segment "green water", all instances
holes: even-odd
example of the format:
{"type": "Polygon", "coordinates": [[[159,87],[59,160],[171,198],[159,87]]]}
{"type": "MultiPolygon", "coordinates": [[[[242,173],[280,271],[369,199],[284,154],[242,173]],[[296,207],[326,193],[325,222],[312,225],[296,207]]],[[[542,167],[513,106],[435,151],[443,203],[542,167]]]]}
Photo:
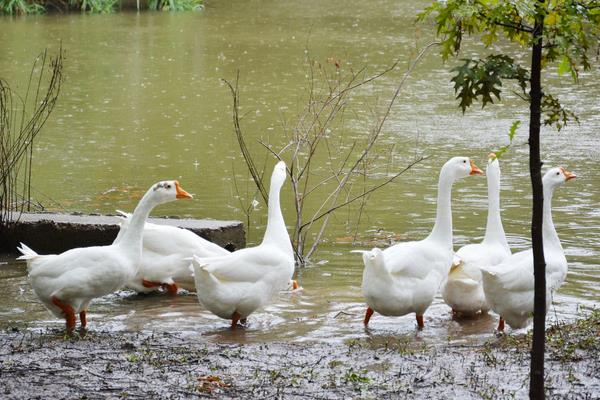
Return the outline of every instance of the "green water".
{"type": "MultiPolygon", "coordinates": [[[[0,75],[23,91],[33,59],[45,46],[54,52],[61,42],[66,52],[65,79],[59,103],[34,146],[33,196],[50,210],[111,213],[116,209],[131,210],[149,185],[161,179],[179,179],[185,189],[195,195],[195,201],[174,203],[157,208],[153,215],[177,215],[197,218],[246,219],[242,209],[253,195],[231,123],[231,96],[221,79],[233,80],[239,70],[244,133],[261,166],[266,154],[258,139],[280,148],[286,143],[283,126],[293,124],[305,104],[307,89],[307,54],[335,72],[328,59],[341,61],[341,73],[364,68],[369,77],[400,59],[398,69],[352,95],[342,127],[348,141],[363,140],[388,102],[411,57],[431,39],[431,25],[413,26],[414,15],[428,2],[369,1],[371,2],[212,1],[199,13],[121,13],[107,16],[63,15],[0,19],[0,75]]],[[[503,223],[513,251],[528,247],[530,200],[528,172],[526,107],[507,92],[505,103],[459,113],[447,72],[454,62],[444,65],[432,50],[410,75],[385,125],[378,151],[392,155],[392,162],[370,177],[373,186],[407,164],[417,153],[431,157],[370,198],[356,227],[358,208],[339,211],[332,219],[320,251],[313,258],[314,265],[301,271],[300,279],[305,290],[301,295],[282,295],[271,307],[250,317],[250,329],[233,334],[222,330],[227,324],[200,308],[194,296],[158,296],[140,297],[124,292],[100,299],[91,306],[90,325],[91,329],[172,330],[203,334],[214,340],[339,340],[371,334],[412,336],[415,331],[414,316],[398,318],[373,317],[371,333],[365,332],[361,323],[364,304],[360,290],[362,261],[348,250],[387,245],[396,238],[422,239],[430,230],[434,219],[438,168],[451,156],[467,155],[484,168],[487,154],[507,143],[507,130],[516,118],[525,121],[517,133],[516,146],[501,159],[503,223]]],[[[545,82],[561,100],[579,114],[582,124],[569,126],[560,133],[543,129],[542,157],[549,166],[559,165],[576,172],[579,178],[568,183],[555,195],[553,219],[569,260],[569,276],[556,296],[552,318],[573,318],[582,306],[599,306],[600,278],[597,262],[600,251],[600,174],[598,170],[600,135],[600,73],[584,73],[579,86],[549,73],[545,82]]],[[[11,261],[0,269],[0,320],[3,325],[26,322],[33,326],[62,326],[41,307],[27,283],[24,265],[11,261]]],[[[456,183],[453,195],[455,246],[480,240],[485,229],[486,189],[484,177],[472,177],[456,183]]],[[[495,325],[495,316],[460,323],[450,320],[449,309],[438,299],[426,314],[427,329],[417,335],[435,341],[487,338],[495,325]]],[[[261,202],[253,213],[248,235],[251,244],[261,240],[267,211],[261,202]]],[[[283,186],[282,205],[291,232],[293,208],[290,185],[283,186]]],[[[324,174],[327,160],[319,154],[315,175],[324,174]]],[[[324,198],[314,198],[307,206],[314,210],[324,198]]],[[[467,53],[482,49],[473,43],[467,45],[467,53]]],[[[275,160],[268,158],[268,175],[275,160]]]]}

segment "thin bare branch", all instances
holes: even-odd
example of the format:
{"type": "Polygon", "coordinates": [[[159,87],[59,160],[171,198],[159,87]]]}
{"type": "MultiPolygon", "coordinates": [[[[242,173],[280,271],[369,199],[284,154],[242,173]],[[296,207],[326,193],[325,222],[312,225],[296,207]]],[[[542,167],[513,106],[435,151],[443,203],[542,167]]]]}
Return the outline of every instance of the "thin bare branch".
{"type": "MultiPolygon", "coordinates": [[[[339,204],[333,207],[312,219],[311,222],[315,222],[337,210],[338,209],[350,204],[359,199],[371,193],[392,182],[401,175],[410,169],[415,165],[429,158],[428,156],[422,156],[412,162],[406,167],[402,170],[386,180],[382,183],[371,188],[345,202],[339,204]]],[[[305,226],[309,224],[307,223],[305,226]]]]}
{"type": "Polygon", "coordinates": [[[232,117],[233,119],[234,129],[239,146],[249,171],[265,203],[268,204],[268,194],[262,181],[261,176],[248,149],[243,136],[240,124],[239,113],[239,93],[238,89],[239,79],[239,70],[236,76],[235,87],[228,81],[222,78],[222,82],[226,83],[230,90],[233,98],[232,117]]]}
{"type": "MultiPolygon", "coordinates": [[[[296,218],[292,242],[298,260],[303,263],[315,252],[327,229],[329,218],[335,211],[361,199],[359,222],[370,194],[393,181],[412,166],[425,159],[425,157],[415,158],[406,168],[377,185],[368,188],[367,183],[369,172],[378,159],[375,149],[385,123],[407,79],[427,51],[438,43],[430,43],[408,65],[383,113],[376,120],[365,141],[354,141],[345,144],[344,135],[337,125],[343,123],[346,111],[351,103],[353,91],[372,82],[397,68],[401,60],[397,61],[379,73],[365,78],[365,68],[342,75],[338,62],[332,72],[319,63],[308,61],[308,98],[293,127],[286,124],[283,130],[290,140],[278,151],[262,140],[258,141],[268,154],[281,160],[286,153],[290,158],[287,164],[293,193],[296,218]],[[316,209],[306,221],[305,202],[309,196],[313,198],[318,189],[322,189],[322,199],[316,209]],[[318,226],[318,231],[311,239],[310,248],[306,251],[308,234],[313,226],[318,226]],[[354,194],[358,175],[362,176],[362,188],[358,194],[354,194]],[[323,166],[316,166],[316,160],[321,160],[322,155],[326,155],[328,162],[323,166]]],[[[237,86],[226,81],[234,98],[233,120],[236,134],[248,167],[253,168],[254,163],[243,139],[239,123],[239,94],[237,86]]],[[[258,186],[256,174],[251,172],[253,178],[258,186]]]]}
{"type": "Polygon", "coordinates": [[[48,63],[46,50],[36,58],[30,74],[25,93],[23,97],[12,90],[6,81],[0,80],[0,235],[4,233],[19,217],[21,212],[32,204],[31,197],[31,178],[33,151],[33,141],[42,128],[49,117],[58,99],[63,79],[62,69],[64,54],[61,46],[56,57],[50,60],[50,70],[46,71],[48,63]],[[29,101],[30,94],[34,95],[33,101],[29,101]],[[14,218],[15,212],[19,215],[14,218]]]}

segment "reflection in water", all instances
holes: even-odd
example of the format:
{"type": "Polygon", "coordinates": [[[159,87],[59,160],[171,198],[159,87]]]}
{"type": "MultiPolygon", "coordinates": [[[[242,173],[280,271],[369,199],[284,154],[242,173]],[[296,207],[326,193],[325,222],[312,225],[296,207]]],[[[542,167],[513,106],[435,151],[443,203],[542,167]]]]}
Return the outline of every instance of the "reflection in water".
{"type": "MultiPolygon", "coordinates": [[[[0,18],[0,70],[7,81],[26,81],[32,59],[42,47],[56,48],[60,39],[67,52],[66,80],[60,101],[35,146],[33,172],[34,196],[52,210],[111,213],[116,209],[131,211],[148,183],[167,178],[178,178],[197,200],[158,208],[155,214],[245,220],[232,178],[235,172],[244,196],[247,178],[232,131],[229,93],[220,78],[232,79],[240,70],[243,124],[252,153],[263,155],[258,139],[282,143],[282,121],[291,122],[302,108],[306,91],[305,46],[316,59],[340,58],[344,69],[367,67],[369,75],[400,59],[402,68],[353,97],[344,127],[349,138],[361,138],[370,128],[373,110],[388,99],[411,54],[429,40],[426,25],[415,33],[413,17],[427,1],[403,2],[384,0],[376,8],[369,2],[278,1],[250,2],[238,0],[212,3],[201,13],[123,13],[112,15],[53,15],[25,18],[0,18]]],[[[374,315],[369,331],[362,324],[365,306],[361,293],[362,264],[360,256],[348,254],[353,248],[385,247],[396,241],[421,239],[430,231],[435,214],[436,185],[440,166],[451,156],[465,155],[484,165],[488,153],[508,143],[507,132],[514,119],[527,120],[527,108],[507,91],[501,104],[459,113],[449,81],[452,59],[446,66],[431,52],[411,75],[382,133],[382,148],[393,148],[393,168],[401,169],[413,155],[422,153],[432,157],[370,198],[357,228],[355,209],[341,211],[331,219],[329,233],[312,266],[301,271],[302,294],[281,294],[274,304],[250,317],[248,327],[231,333],[228,323],[201,309],[194,295],[172,297],[161,295],[139,296],[124,291],[95,301],[89,316],[90,329],[179,332],[219,342],[370,340],[376,345],[401,345],[404,340],[429,342],[476,342],[489,337],[496,325],[495,314],[465,321],[451,320],[450,309],[437,298],[425,315],[426,328],[418,333],[413,315],[397,318],[374,315]]],[[[569,262],[569,273],[549,313],[549,318],[572,319],[580,313],[580,306],[599,306],[600,188],[600,102],[594,101],[600,89],[599,71],[582,74],[581,85],[564,84],[551,72],[544,77],[546,83],[568,107],[579,112],[580,126],[568,126],[559,134],[549,129],[543,130],[542,153],[547,166],[561,165],[577,173],[578,179],[561,188],[553,200],[555,224],[569,262]]],[[[501,203],[504,227],[513,253],[529,246],[530,192],[526,138],[526,122],[518,131],[513,148],[501,159],[502,177],[501,203]]],[[[40,305],[26,281],[24,264],[16,264],[0,265],[0,326],[25,323],[35,327],[62,327],[63,322],[53,318],[40,305]]],[[[487,208],[485,178],[457,182],[453,195],[455,247],[482,240],[487,208]]],[[[248,230],[250,244],[262,238],[267,208],[260,205],[248,230]]],[[[289,225],[294,208],[285,185],[282,191],[282,206],[289,225]]],[[[372,184],[386,178],[376,175],[372,184]]]]}

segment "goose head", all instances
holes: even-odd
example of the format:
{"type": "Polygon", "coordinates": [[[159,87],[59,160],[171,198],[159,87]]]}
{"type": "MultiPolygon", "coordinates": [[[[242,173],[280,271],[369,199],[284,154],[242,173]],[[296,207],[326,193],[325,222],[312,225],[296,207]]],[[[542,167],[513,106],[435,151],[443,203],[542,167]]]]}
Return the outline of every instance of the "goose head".
{"type": "Polygon", "coordinates": [[[542,179],[543,185],[553,189],[564,184],[566,182],[577,177],[575,174],[561,167],[556,167],[551,169],[546,172],[542,179]]]}
{"type": "Polygon", "coordinates": [[[499,162],[497,157],[495,153],[490,153],[488,156],[488,162],[486,170],[486,176],[491,177],[498,177],[500,174],[499,162]]]}
{"type": "Polygon", "coordinates": [[[272,174],[271,181],[271,186],[280,188],[283,184],[285,181],[287,173],[285,161],[279,161],[275,166],[272,174]]]}
{"type": "Polygon", "coordinates": [[[167,181],[162,181],[157,183],[152,186],[151,191],[152,191],[151,195],[154,203],[161,204],[176,200],[177,199],[193,198],[193,196],[187,192],[182,188],[177,180],[171,180],[167,181]]]}
{"type": "Polygon", "coordinates": [[[441,175],[447,176],[452,181],[465,177],[478,174],[484,174],[475,164],[470,158],[466,157],[453,157],[444,164],[441,171],[441,175]]]}

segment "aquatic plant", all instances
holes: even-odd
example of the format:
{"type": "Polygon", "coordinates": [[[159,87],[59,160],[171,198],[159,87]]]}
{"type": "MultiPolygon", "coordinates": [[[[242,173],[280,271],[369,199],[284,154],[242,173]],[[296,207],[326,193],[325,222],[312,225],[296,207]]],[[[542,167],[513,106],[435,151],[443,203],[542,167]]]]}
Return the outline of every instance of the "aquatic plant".
{"type": "Polygon", "coordinates": [[[148,8],[152,10],[173,11],[194,11],[199,10],[203,8],[203,0],[150,0],[148,3],[148,8]]]}
{"type": "Polygon", "coordinates": [[[45,10],[44,6],[38,3],[32,1],[24,0],[0,0],[0,14],[14,15],[37,14],[42,14],[45,10]]]}
{"type": "Polygon", "coordinates": [[[47,50],[35,59],[29,78],[26,91],[23,96],[16,94],[5,80],[0,79],[0,236],[4,236],[15,221],[14,214],[19,214],[30,207],[31,201],[31,186],[32,154],[34,140],[44,125],[53,110],[59,95],[63,76],[62,70],[64,54],[61,47],[55,57],[50,59],[50,66],[47,65],[47,50]]]}
{"type": "Polygon", "coordinates": [[[88,11],[92,13],[106,14],[114,12],[116,7],[119,3],[119,0],[71,0],[70,4],[78,8],[83,12],[88,11]]]}

